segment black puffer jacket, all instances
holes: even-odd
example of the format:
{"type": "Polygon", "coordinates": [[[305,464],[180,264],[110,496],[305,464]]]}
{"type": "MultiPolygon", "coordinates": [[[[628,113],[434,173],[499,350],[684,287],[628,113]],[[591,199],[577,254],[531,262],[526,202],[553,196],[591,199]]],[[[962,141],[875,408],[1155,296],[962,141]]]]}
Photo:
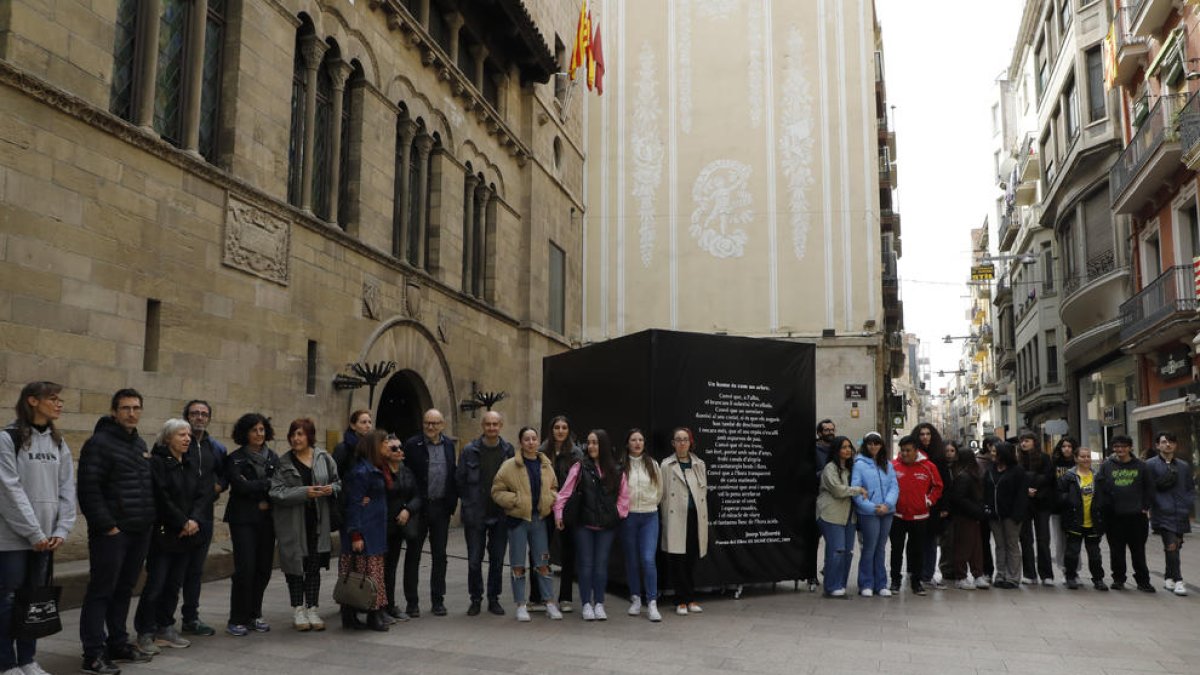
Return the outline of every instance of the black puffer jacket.
{"type": "Polygon", "coordinates": [[[986,519],[983,507],[983,485],[981,479],[965,470],[958,470],[954,475],[951,485],[944,499],[950,513],[954,516],[969,518],[982,521],[986,519]]]}
{"type": "Polygon", "coordinates": [[[994,465],[983,478],[984,494],[984,504],[990,519],[1011,519],[1019,522],[1025,519],[1029,512],[1028,483],[1024,469],[1019,464],[1008,468],[1004,471],[998,471],[994,465]]]}
{"type": "Polygon", "coordinates": [[[92,535],[101,535],[116,527],[125,532],[134,533],[147,533],[155,523],[156,512],[149,456],[146,444],[135,431],[127,432],[111,415],[99,419],[92,435],[81,448],[77,486],[78,499],[92,535]]]}
{"type": "Polygon", "coordinates": [[[226,474],[230,483],[230,496],[226,508],[224,520],[230,524],[250,524],[273,523],[273,516],[270,509],[269,491],[271,486],[271,479],[279,463],[279,457],[269,448],[265,447],[259,452],[253,452],[243,446],[228,455],[226,462],[226,474]],[[267,504],[267,509],[260,508],[260,504],[267,504]]]}
{"type": "Polygon", "coordinates": [[[190,457],[191,453],[184,454],[184,462],[177,461],[166,446],[156,446],[152,451],[151,464],[157,514],[156,524],[164,527],[168,533],[175,534],[182,530],[188,520],[202,522],[214,493],[208,483],[202,482],[200,468],[195,463],[198,458],[190,457]]]}

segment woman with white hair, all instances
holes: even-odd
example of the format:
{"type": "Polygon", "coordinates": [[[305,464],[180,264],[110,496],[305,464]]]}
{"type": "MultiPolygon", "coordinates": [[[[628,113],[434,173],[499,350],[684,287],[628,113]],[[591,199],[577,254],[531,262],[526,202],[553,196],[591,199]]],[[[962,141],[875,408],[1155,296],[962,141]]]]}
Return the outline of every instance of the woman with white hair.
{"type": "Polygon", "coordinates": [[[134,620],[137,637],[137,648],[147,654],[159,653],[161,647],[184,648],[191,643],[179,635],[173,625],[174,605],[182,585],[191,549],[199,543],[199,521],[213,495],[211,487],[201,483],[199,465],[186,455],[193,435],[188,421],[173,417],[165,422],[151,452],[151,470],[157,515],[147,561],[147,580],[139,601],[134,620]]]}

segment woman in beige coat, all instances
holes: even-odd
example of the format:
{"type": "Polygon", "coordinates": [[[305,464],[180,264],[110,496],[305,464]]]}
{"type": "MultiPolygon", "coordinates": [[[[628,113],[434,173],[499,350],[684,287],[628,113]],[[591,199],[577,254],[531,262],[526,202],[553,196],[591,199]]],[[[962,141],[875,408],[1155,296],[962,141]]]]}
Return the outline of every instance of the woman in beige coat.
{"type": "Polygon", "coordinates": [[[697,560],[707,554],[708,542],[708,521],[707,482],[705,464],[700,458],[692,454],[694,444],[691,430],[680,426],[672,432],[673,455],[663,460],[660,468],[665,496],[661,506],[662,550],[668,554],[669,579],[675,591],[676,613],[680,615],[703,612],[702,608],[694,599],[694,568],[697,560]]]}
{"type": "Polygon", "coordinates": [[[527,605],[525,560],[538,561],[537,581],[546,605],[547,616],[554,620],[562,620],[562,614],[557,604],[549,600],[552,596],[552,589],[546,521],[555,503],[558,485],[553,466],[549,458],[538,450],[539,440],[537,431],[530,427],[524,427],[519,431],[520,453],[503,462],[494,479],[491,491],[492,500],[506,511],[514,601],[517,605],[516,615],[517,621],[526,622],[531,620],[527,605]]]}

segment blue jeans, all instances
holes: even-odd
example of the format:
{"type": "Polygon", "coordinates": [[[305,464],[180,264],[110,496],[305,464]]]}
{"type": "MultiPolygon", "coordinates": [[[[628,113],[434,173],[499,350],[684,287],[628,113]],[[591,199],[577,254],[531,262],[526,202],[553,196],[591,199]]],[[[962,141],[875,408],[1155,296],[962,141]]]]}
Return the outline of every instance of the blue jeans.
{"type": "Polygon", "coordinates": [[[12,609],[15,591],[24,586],[28,580],[35,583],[45,579],[50,553],[37,553],[30,550],[19,550],[15,551],[0,551],[0,671],[5,671],[20,665],[26,665],[33,662],[36,654],[36,640],[14,640],[11,636],[12,609]]]}
{"type": "Polygon", "coordinates": [[[609,555],[616,533],[615,529],[595,530],[584,527],[576,527],[575,532],[578,583],[580,590],[580,602],[587,604],[603,603],[607,580],[609,555]]]}
{"type": "Polygon", "coordinates": [[[862,536],[862,551],[859,566],[858,584],[860,591],[869,589],[876,592],[888,586],[888,578],[886,566],[886,550],[894,515],[890,513],[885,515],[864,515],[858,513],[858,529],[862,536]]]}
{"type": "Polygon", "coordinates": [[[659,537],[659,515],[657,511],[643,513],[630,512],[620,528],[621,536],[626,568],[626,576],[631,598],[641,596],[647,602],[656,600],[658,593],[656,559],[659,537]]]}
{"type": "Polygon", "coordinates": [[[818,518],[817,522],[825,542],[824,565],[824,593],[830,593],[837,590],[844,590],[847,584],[853,553],[855,534],[855,526],[851,524],[835,524],[827,522],[818,518]]]}
{"type": "Polygon", "coordinates": [[[509,526],[507,534],[512,575],[512,588],[515,602],[519,605],[526,603],[526,577],[530,572],[537,573],[539,589],[544,599],[551,599],[553,589],[551,576],[535,570],[526,569],[525,574],[517,575],[516,570],[525,566],[527,560],[531,558],[549,571],[550,560],[547,531],[544,518],[536,517],[532,522],[522,520],[515,524],[509,526]]]}
{"type": "Polygon", "coordinates": [[[492,521],[464,527],[468,561],[468,590],[471,601],[480,601],[484,592],[483,584],[482,563],[485,551],[488,558],[487,599],[496,600],[501,593],[504,556],[508,538],[508,528],[502,517],[492,521]]]}

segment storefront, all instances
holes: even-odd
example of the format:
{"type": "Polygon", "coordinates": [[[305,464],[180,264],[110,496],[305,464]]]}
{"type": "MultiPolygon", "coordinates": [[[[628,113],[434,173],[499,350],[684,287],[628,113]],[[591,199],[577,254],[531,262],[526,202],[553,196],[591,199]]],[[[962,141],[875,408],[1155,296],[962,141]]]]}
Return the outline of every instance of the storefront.
{"type": "Polygon", "coordinates": [[[1135,407],[1137,402],[1136,373],[1135,360],[1130,356],[1120,356],[1100,366],[1079,371],[1078,386],[1081,446],[1107,454],[1111,438],[1116,435],[1130,435],[1129,409],[1135,407]]]}

